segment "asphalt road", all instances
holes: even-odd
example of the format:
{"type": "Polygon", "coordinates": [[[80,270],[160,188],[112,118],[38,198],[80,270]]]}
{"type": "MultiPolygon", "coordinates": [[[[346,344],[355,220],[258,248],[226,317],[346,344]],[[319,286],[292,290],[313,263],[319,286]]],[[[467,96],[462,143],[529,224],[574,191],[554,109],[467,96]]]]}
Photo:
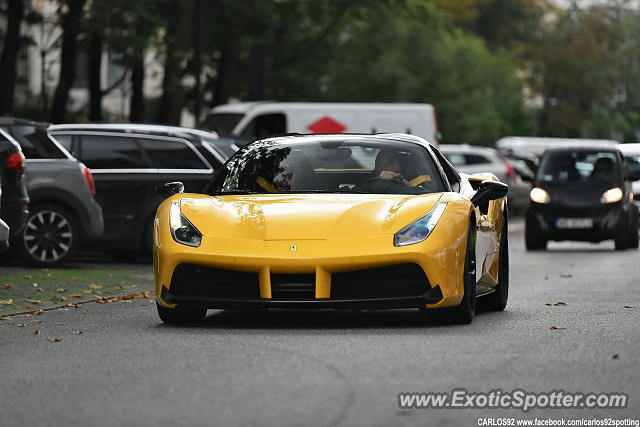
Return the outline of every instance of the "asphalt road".
{"type": "Polygon", "coordinates": [[[85,304],[81,308],[47,312],[37,317],[8,319],[0,323],[0,426],[36,425],[123,426],[151,425],[174,426],[290,426],[382,426],[405,425],[476,426],[479,418],[640,418],[640,272],[638,251],[614,252],[612,242],[596,245],[572,243],[553,244],[548,252],[525,253],[519,227],[511,227],[511,296],[506,312],[479,314],[472,325],[458,326],[428,323],[415,311],[363,312],[297,312],[275,311],[254,314],[210,311],[206,323],[200,326],[168,326],[160,323],[153,306],[145,299],[104,304],[85,304]],[[541,392],[557,389],[573,392],[625,392],[630,396],[628,409],[541,410],[451,409],[398,410],[397,392],[449,391],[455,387],[477,392],[495,389],[541,392]],[[23,322],[25,327],[12,326],[9,322],[23,322]],[[61,342],[50,342],[47,338],[62,338],[61,342]],[[544,305],[561,301],[567,305],[544,305]]]}

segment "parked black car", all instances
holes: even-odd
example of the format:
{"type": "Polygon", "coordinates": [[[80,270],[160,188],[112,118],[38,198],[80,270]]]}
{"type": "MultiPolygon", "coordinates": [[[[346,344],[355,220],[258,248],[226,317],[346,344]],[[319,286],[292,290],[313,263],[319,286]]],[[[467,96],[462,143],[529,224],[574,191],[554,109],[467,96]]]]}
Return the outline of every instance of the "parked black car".
{"type": "Polygon", "coordinates": [[[609,239],[615,239],[615,249],[638,248],[638,208],[633,202],[630,181],[640,178],[626,170],[621,152],[614,147],[593,143],[570,148],[565,147],[548,150],[542,155],[530,196],[531,202],[526,214],[525,235],[526,246],[528,250],[545,249],[549,240],[571,240],[597,242],[609,239]]]}
{"type": "Polygon", "coordinates": [[[25,164],[25,159],[20,146],[14,139],[0,128],[0,180],[2,184],[2,193],[0,198],[2,202],[0,208],[0,218],[6,222],[10,229],[10,235],[13,236],[22,231],[29,215],[29,200],[26,182],[24,178],[25,164]]]}
{"type": "Polygon", "coordinates": [[[11,242],[11,251],[30,264],[43,267],[52,267],[62,264],[72,256],[76,248],[89,243],[102,235],[103,225],[101,209],[93,197],[95,190],[91,171],[71,155],[52,138],[47,133],[48,124],[4,117],[0,122],[0,128],[4,129],[20,146],[26,158],[25,163],[26,167],[25,180],[31,201],[26,225],[22,231],[13,235],[11,242]]]}
{"type": "Polygon", "coordinates": [[[124,124],[71,124],[50,126],[49,133],[91,169],[94,175],[97,193],[96,198],[102,207],[105,223],[105,232],[101,242],[105,253],[117,259],[133,259],[150,253],[153,222],[156,209],[161,200],[154,191],[155,187],[170,181],[182,181],[186,191],[201,192],[214,174],[238,148],[227,141],[218,139],[216,134],[195,129],[150,125],[124,124]]]}

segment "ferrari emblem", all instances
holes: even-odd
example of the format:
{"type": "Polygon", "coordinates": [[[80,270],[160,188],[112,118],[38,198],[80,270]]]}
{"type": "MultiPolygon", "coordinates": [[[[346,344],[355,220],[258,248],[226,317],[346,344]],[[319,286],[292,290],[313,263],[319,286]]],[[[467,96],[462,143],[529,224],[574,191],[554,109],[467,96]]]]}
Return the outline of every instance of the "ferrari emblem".
{"type": "Polygon", "coordinates": [[[297,246],[296,244],[292,244],[291,246],[290,244],[290,251],[292,252],[296,252],[297,250],[297,246]]]}

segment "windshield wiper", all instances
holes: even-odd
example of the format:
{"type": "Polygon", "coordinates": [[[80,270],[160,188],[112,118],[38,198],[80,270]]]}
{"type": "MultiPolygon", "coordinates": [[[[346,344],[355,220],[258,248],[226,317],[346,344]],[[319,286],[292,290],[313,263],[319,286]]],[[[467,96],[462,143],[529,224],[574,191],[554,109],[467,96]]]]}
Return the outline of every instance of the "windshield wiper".
{"type": "Polygon", "coordinates": [[[331,189],[301,190],[297,190],[283,191],[283,193],[327,193],[331,194],[348,193],[365,194],[369,194],[367,192],[346,188],[341,189],[331,189]]]}

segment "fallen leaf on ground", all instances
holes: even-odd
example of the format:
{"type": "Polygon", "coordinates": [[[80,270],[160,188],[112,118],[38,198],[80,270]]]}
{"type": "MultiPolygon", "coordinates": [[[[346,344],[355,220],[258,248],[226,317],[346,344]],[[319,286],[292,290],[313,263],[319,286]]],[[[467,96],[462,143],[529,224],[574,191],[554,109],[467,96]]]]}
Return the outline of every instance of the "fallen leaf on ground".
{"type": "Polygon", "coordinates": [[[36,335],[40,335],[41,333],[42,332],[38,329],[37,329],[33,331],[33,334],[36,335]]]}
{"type": "Polygon", "coordinates": [[[8,299],[6,300],[0,300],[0,305],[11,305],[13,304],[13,300],[12,299],[8,299]]]}
{"type": "Polygon", "coordinates": [[[33,304],[42,304],[42,300],[30,299],[25,300],[33,304]]]}
{"type": "Polygon", "coordinates": [[[566,274],[562,273],[559,275],[563,278],[571,278],[574,277],[570,274],[566,274]]]}
{"type": "Polygon", "coordinates": [[[25,327],[26,325],[26,324],[14,322],[10,322],[12,323],[9,323],[9,325],[19,327],[25,327]]]}
{"type": "Polygon", "coordinates": [[[44,313],[44,311],[42,310],[38,310],[33,313],[33,314],[38,316],[44,313]]]}
{"type": "Polygon", "coordinates": [[[83,293],[75,293],[77,294],[73,294],[72,297],[77,298],[81,298],[85,296],[83,293]]]}
{"type": "Polygon", "coordinates": [[[563,326],[550,326],[549,330],[566,330],[567,328],[563,326]]]}
{"type": "Polygon", "coordinates": [[[72,334],[75,335],[81,335],[82,333],[82,331],[78,330],[72,331],[72,334]]]}
{"type": "Polygon", "coordinates": [[[47,340],[50,342],[58,342],[62,341],[62,338],[48,338],[47,340]]]}
{"type": "Polygon", "coordinates": [[[564,306],[568,305],[567,303],[560,301],[558,301],[554,303],[545,303],[546,306],[564,306]]]}
{"type": "Polygon", "coordinates": [[[10,289],[14,286],[12,284],[6,283],[3,286],[4,289],[10,289]]]}
{"type": "Polygon", "coordinates": [[[57,325],[63,325],[65,324],[61,322],[57,322],[57,325]]]}
{"type": "Polygon", "coordinates": [[[38,292],[43,292],[43,289],[38,287],[36,290],[38,292]]]}
{"type": "Polygon", "coordinates": [[[42,323],[42,320],[41,320],[35,319],[37,320],[33,320],[32,323],[42,323]]]}
{"type": "Polygon", "coordinates": [[[88,288],[95,289],[100,289],[104,286],[97,284],[92,284],[88,286],[90,287],[88,288]]]}
{"type": "Polygon", "coordinates": [[[79,278],[74,276],[69,279],[75,281],[79,280],[79,278]]]}
{"type": "Polygon", "coordinates": [[[32,309],[35,307],[32,305],[23,305],[22,308],[28,309],[32,309]]]}
{"type": "Polygon", "coordinates": [[[638,307],[627,305],[626,305],[623,307],[629,309],[633,308],[637,308],[638,307]]]}
{"type": "Polygon", "coordinates": [[[66,289],[62,288],[58,288],[54,291],[58,293],[62,293],[66,292],[66,289]]]}
{"type": "Polygon", "coordinates": [[[619,359],[620,355],[619,357],[619,354],[613,354],[612,357],[613,360],[619,359]]]}
{"type": "Polygon", "coordinates": [[[33,277],[30,275],[24,275],[24,279],[30,279],[33,277]]]}

